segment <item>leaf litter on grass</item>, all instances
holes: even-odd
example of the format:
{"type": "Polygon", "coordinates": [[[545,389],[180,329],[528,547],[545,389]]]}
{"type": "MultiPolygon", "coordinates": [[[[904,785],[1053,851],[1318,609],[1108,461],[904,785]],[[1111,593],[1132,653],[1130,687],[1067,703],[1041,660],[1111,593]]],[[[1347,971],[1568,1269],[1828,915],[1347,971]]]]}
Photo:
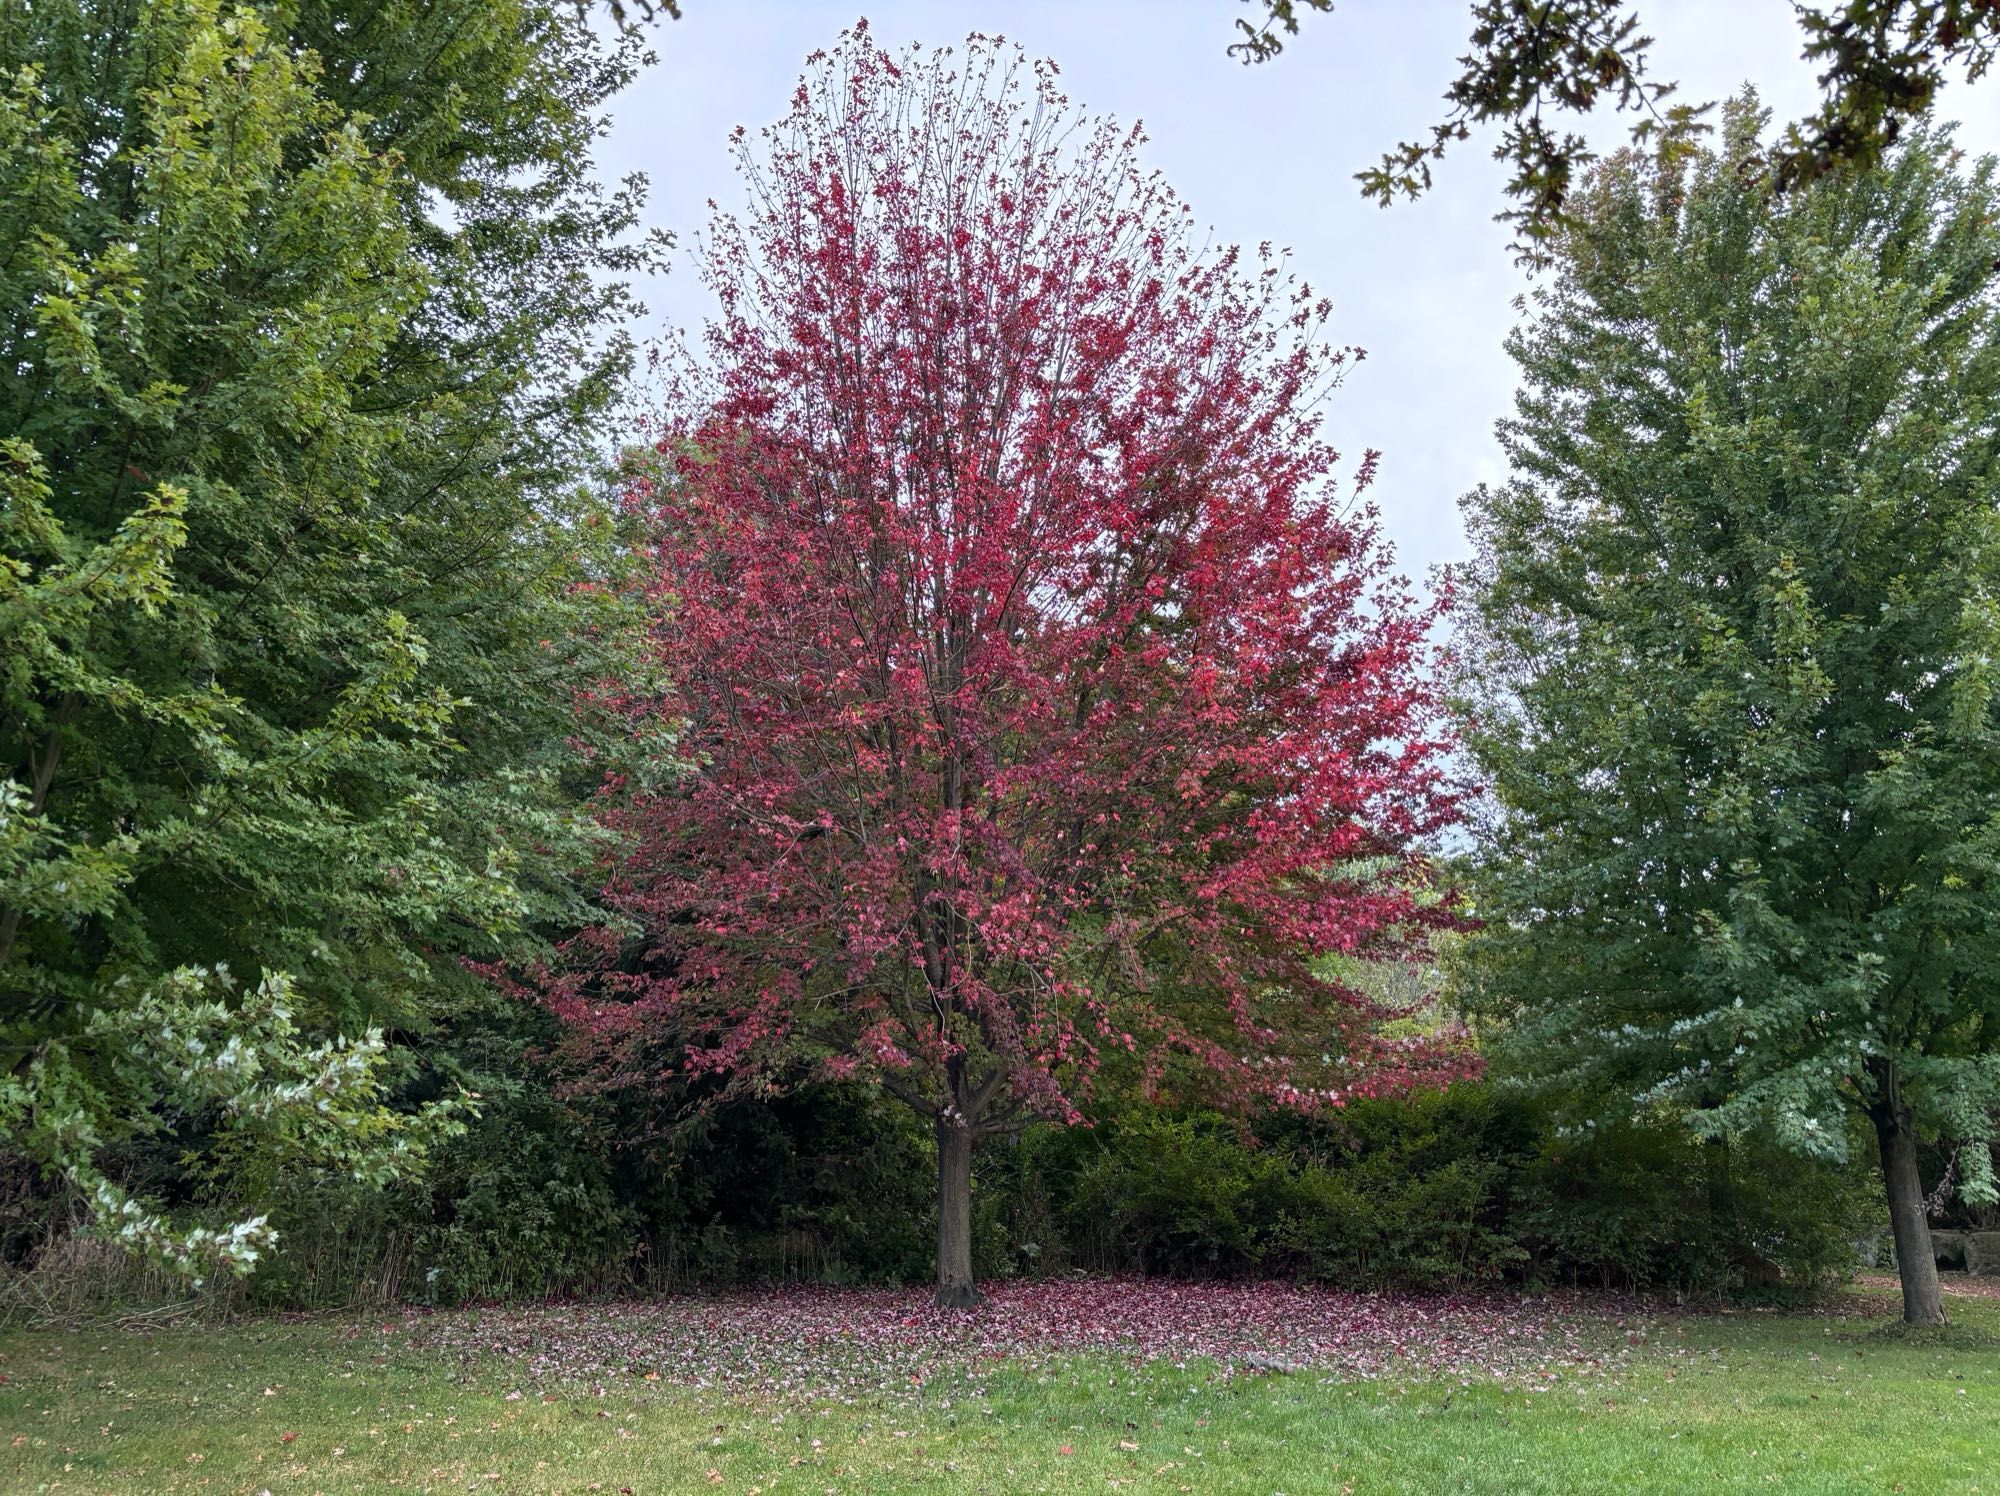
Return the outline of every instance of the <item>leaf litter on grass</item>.
{"type": "Polygon", "coordinates": [[[1566,1294],[1425,1296],[1361,1293],[1279,1283],[1178,1282],[1095,1279],[996,1284],[974,1311],[941,1311],[920,1290],[796,1287],[716,1296],[423,1312],[409,1322],[406,1349],[439,1351],[477,1367],[493,1362],[535,1386],[574,1385],[630,1376],[701,1388],[820,1398],[914,1396],[943,1379],[966,1383],[1006,1363],[1032,1370],[1060,1357],[1097,1353],[1140,1363],[1214,1362],[1230,1376],[1283,1370],[1354,1381],[1442,1377],[1543,1385],[1561,1376],[1603,1375],[1644,1341],[1645,1303],[1566,1294]]]}

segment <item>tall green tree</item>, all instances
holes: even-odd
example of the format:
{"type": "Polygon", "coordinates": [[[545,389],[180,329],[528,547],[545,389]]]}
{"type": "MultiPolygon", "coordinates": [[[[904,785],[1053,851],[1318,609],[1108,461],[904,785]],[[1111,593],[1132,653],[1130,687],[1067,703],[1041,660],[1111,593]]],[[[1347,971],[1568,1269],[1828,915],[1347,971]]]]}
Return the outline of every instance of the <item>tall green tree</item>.
{"type": "MultiPolygon", "coordinates": [[[[9,1067],[0,1113],[10,1137],[96,1194],[103,1145],[143,1129],[228,1127],[287,1109],[186,1061],[237,1038],[274,1087],[320,1084],[334,1056],[355,1073],[345,1135],[412,1145],[379,1111],[380,1032],[421,1032],[477,990],[462,961],[509,951],[533,924],[563,919],[588,835],[571,787],[592,734],[574,713],[574,686],[612,669],[621,643],[610,516],[589,496],[596,427],[630,362],[621,273],[650,252],[632,233],[640,183],[600,190],[589,163],[603,103],[637,64],[631,39],[604,45],[571,11],[512,0],[242,5],[214,0],[0,0],[0,783],[0,1039],[9,1067]]],[[[165,1252],[178,1238],[154,1221],[141,1235],[165,1252]]]]}
{"type": "MultiPolygon", "coordinates": [[[[1500,427],[1514,478],[1466,501],[1478,552],[1466,649],[1475,707],[1469,738],[1496,797],[1473,967],[1477,999],[1521,1064],[1632,1108],[1677,1107],[1710,1136],[1764,1128],[1801,1153],[1840,1156],[1855,1116],[1874,1134],[1911,1322],[1943,1319],[1918,1168],[1919,1139],[1987,1140],[2000,1087],[2000,439],[2000,200],[1991,159],[1968,164],[1941,133],[1920,133],[1871,173],[1831,175],[1795,196],[1772,197],[1762,115],[1748,98],[1730,107],[1718,147],[1621,155],[1595,174],[1511,350],[1523,373],[1516,416],[1500,427]]],[[[1994,1198],[1986,1148],[1959,1154],[1966,1195],[1994,1198]]]]}

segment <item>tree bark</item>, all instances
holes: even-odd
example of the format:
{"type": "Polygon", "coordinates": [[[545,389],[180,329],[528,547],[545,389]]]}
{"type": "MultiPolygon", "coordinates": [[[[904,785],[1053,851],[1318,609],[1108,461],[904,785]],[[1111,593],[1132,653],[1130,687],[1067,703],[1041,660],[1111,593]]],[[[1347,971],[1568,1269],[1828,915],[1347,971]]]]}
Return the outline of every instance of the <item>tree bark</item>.
{"type": "Polygon", "coordinates": [[[1916,1139],[1910,1107],[1903,1102],[1892,1071],[1878,1077],[1882,1092],[1869,1111],[1877,1132],[1881,1164],[1904,1303],[1903,1321],[1915,1325],[1940,1325],[1946,1320],[1917,1159],[1916,1139]]]}
{"type": "Polygon", "coordinates": [[[939,1174],[937,1275],[936,1306],[944,1308],[971,1308],[982,1302],[973,1277],[971,1257],[971,1178],[972,1134],[952,1108],[950,1113],[937,1117],[935,1128],[939,1174]]]}

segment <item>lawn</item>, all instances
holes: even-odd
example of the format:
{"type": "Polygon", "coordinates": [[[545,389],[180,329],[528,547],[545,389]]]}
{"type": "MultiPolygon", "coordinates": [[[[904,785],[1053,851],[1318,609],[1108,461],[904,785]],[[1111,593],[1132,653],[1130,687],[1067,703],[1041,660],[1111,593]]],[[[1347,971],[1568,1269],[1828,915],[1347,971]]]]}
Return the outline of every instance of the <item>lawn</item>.
{"type": "Polygon", "coordinates": [[[1865,1283],[1813,1312],[1683,1313],[1634,1301],[1582,1297],[1422,1299],[1248,1287],[1083,1282],[999,1287],[989,1308],[969,1318],[938,1318],[915,1293],[800,1291],[762,1297],[161,1327],[12,1330],[0,1338],[0,1486],[9,1492],[604,1492],[608,1493],[1185,1492],[1879,1491],[2000,1493],[2000,1298],[1953,1294],[1953,1328],[1912,1338],[1893,1327],[1889,1287],[1865,1283]]]}

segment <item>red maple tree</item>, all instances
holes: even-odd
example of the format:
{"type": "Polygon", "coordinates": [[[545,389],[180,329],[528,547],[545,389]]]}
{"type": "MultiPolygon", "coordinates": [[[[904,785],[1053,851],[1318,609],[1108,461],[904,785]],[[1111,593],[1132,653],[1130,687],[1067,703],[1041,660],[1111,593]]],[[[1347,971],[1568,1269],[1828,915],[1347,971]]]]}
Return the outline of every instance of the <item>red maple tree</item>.
{"type": "Polygon", "coordinates": [[[617,1057],[671,1034],[679,1071],[724,1096],[828,1076],[870,1079],[934,1120],[940,1165],[939,1303],[972,1303],[968,1169],[976,1141],[1041,1118],[1070,1122],[1100,1084],[1312,1107],[1464,1068],[1459,1044],[1379,1037],[1381,1010],[1323,972],[1327,953],[1399,952],[1448,915],[1428,883],[1421,845],[1458,813],[1424,660],[1432,617],[1391,574],[1369,510],[1330,491],[1338,459],[1319,432],[1319,404],[1358,354],[1322,341],[1328,308],[1273,257],[1202,249],[1183,204],[1137,161],[1140,132],[1076,114],[1048,64],[976,35],[962,53],[888,55],[861,25],[812,60],[782,123],[736,142],[751,210],[714,219],[703,262],[720,304],[702,371],[683,380],[662,442],[631,470],[631,492],[651,524],[666,696],[638,709],[678,724],[691,774],[649,794],[624,786],[605,813],[631,837],[605,892],[644,937],[550,985],[555,1003],[617,1057]]]}

